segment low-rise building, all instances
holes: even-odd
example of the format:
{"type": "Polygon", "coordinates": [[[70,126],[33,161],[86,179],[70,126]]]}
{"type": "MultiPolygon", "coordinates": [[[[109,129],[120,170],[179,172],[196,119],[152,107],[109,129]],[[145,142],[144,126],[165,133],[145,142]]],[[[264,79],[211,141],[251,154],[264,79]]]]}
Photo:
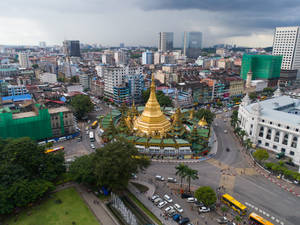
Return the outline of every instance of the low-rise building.
{"type": "Polygon", "coordinates": [[[44,83],[51,83],[49,84],[57,83],[57,75],[52,73],[41,73],[39,77],[41,82],[44,83]]]}

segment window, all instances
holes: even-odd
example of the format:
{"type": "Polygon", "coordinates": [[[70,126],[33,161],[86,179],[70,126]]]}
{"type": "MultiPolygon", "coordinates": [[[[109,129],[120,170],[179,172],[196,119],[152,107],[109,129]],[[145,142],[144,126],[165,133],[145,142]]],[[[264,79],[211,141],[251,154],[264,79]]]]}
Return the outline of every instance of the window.
{"type": "Polygon", "coordinates": [[[274,123],[270,122],[271,125],[274,123]]]}
{"type": "Polygon", "coordinates": [[[282,147],[281,152],[285,153],[286,149],[284,147],[283,149],[282,147]]]}
{"type": "Polygon", "coordinates": [[[289,154],[293,156],[294,156],[294,151],[290,151],[290,153],[289,154]]]}
{"type": "Polygon", "coordinates": [[[258,140],[258,144],[261,144],[263,142],[260,140],[258,140]]]}
{"type": "Polygon", "coordinates": [[[282,126],[280,125],[282,124],[278,124],[278,127],[282,126]]]}
{"type": "Polygon", "coordinates": [[[297,143],[298,139],[297,137],[293,137],[291,145],[291,147],[296,148],[297,147],[297,143]]]}
{"type": "Polygon", "coordinates": [[[268,144],[266,141],[265,146],[269,146],[269,142],[268,144]]]}
{"type": "Polygon", "coordinates": [[[279,140],[280,132],[277,131],[275,135],[274,140],[275,142],[279,142],[279,140]]]}
{"type": "Polygon", "coordinates": [[[289,129],[291,127],[287,126],[286,129],[289,129]]]}
{"type": "Polygon", "coordinates": [[[288,141],[288,134],[285,134],[283,138],[282,144],[287,145],[288,141]]]}
{"type": "Polygon", "coordinates": [[[263,137],[263,135],[264,127],[262,127],[260,128],[259,137],[263,137]]]}
{"type": "Polygon", "coordinates": [[[273,149],[275,149],[276,151],[277,147],[276,145],[275,145],[273,145],[273,149]]]}
{"type": "Polygon", "coordinates": [[[262,120],[262,122],[265,122],[265,120],[262,120]]]}
{"type": "Polygon", "coordinates": [[[271,140],[271,134],[272,130],[270,129],[268,129],[266,137],[266,139],[271,140]]]}
{"type": "Polygon", "coordinates": [[[297,132],[300,130],[298,128],[294,130],[297,132]]]}

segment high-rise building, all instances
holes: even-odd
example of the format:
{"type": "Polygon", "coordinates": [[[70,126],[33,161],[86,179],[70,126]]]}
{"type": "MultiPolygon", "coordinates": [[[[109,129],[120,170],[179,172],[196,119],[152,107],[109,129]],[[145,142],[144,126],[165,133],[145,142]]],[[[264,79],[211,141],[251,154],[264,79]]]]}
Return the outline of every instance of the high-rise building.
{"type": "Polygon", "coordinates": [[[173,49],[173,40],[174,36],[173,32],[159,32],[159,36],[158,49],[160,51],[168,51],[173,49]]]}
{"type": "Polygon", "coordinates": [[[276,27],[274,35],[273,44],[273,50],[272,54],[275,55],[279,55],[283,56],[282,60],[281,69],[288,70],[293,70],[297,69],[299,74],[300,66],[300,37],[299,26],[293,26],[289,27],[276,27]]]}
{"type": "Polygon", "coordinates": [[[46,42],[42,41],[40,42],[39,43],[39,47],[41,48],[45,48],[46,46],[46,42]]]}
{"type": "Polygon", "coordinates": [[[30,63],[28,55],[26,53],[20,52],[18,55],[18,57],[19,63],[22,68],[29,68],[31,67],[31,63],[30,63]]]}
{"type": "Polygon", "coordinates": [[[71,56],[76,57],[81,57],[80,50],[80,44],[79,40],[65,40],[63,43],[63,51],[66,56],[73,57],[71,56]]]}
{"type": "Polygon", "coordinates": [[[185,56],[192,58],[196,58],[200,55],[202,46],[202,32],[184,32],[183,35],[183,51],[185,56]]]}
{"type": "Polygon", "coordinates": [[[119,51],[114,52],[114,56],[115,64],[118,65],[126,65],[128,62],[128,57],[127,52],[121,50],[117,50],[119,51]]]}
{"type": "Polygon", "coordinates": [[[88,90],[86,89],[90,90],[91,88],[91,84],[92,78],[91,74],[87,74],[83,73],[79,75],[79,81],[80,83],[83,88],[83,90],[88,90]]]}
{"type": "Polygon", "coordinates": [[[154,55],[153,52],[147,50],[147,51],[142,53],[142,64],[144,65],[148,65],[153,64],[154,55]]]}
{"type": "Polygon", "coordinates": [[[120,48],[124,48],[125,46],[125,44],[124,43],[120,43],[120,48]]]}

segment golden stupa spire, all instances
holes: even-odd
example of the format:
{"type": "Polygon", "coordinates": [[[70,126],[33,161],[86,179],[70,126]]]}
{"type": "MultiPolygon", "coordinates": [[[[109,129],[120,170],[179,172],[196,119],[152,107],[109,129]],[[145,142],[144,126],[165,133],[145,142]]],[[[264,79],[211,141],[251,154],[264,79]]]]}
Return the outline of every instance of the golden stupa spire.
{"type": "Polygon", "coordinates": [[[171,126],[170,122],[161,111],[160,106],[157,100],[156,95],[156,91],[154,75],[152,73],[152,79],[150,89],[150,95],[143,112],[135,121],[134,125],[134,129],[139,132],[142,133],[149,135],[156,134],[162,135],[163,134],[169,130],[171,126]]]}

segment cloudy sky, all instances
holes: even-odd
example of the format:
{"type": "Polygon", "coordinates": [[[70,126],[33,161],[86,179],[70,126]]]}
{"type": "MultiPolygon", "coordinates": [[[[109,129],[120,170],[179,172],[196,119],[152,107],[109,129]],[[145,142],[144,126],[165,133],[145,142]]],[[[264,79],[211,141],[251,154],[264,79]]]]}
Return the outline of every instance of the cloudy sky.
{"type": "Polygon", "coordinates": [[[143,45],[156,46],[159,31],[174,31],[175,46],[180,46],[183,31],[203,31],[204,47],[219,43],[235,44],[244,46],[263,47],[272,45],[273,34],[275,26],[291,26],[300,25],[300,18],[299,14],[300,0],[10,0],[6,1],[0,0],[0,7],[1,11],[0,18],[0,44],[36,44],[40,41],[45,41],[49,44],[61,44],[64,39],[77,39],[85,43],[95,43],[113,46],[123,42],[127,45],[143,45]]]}

